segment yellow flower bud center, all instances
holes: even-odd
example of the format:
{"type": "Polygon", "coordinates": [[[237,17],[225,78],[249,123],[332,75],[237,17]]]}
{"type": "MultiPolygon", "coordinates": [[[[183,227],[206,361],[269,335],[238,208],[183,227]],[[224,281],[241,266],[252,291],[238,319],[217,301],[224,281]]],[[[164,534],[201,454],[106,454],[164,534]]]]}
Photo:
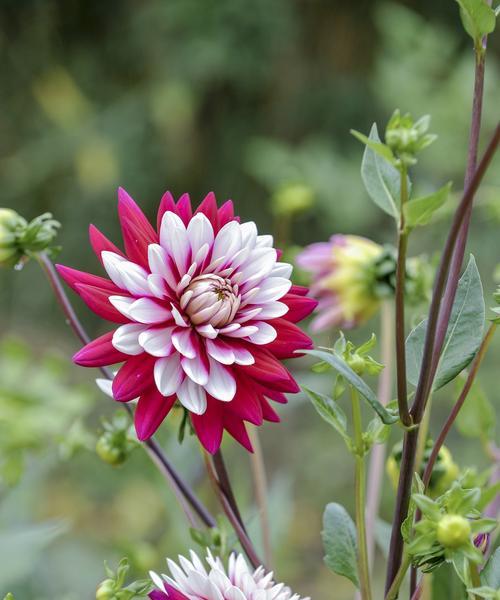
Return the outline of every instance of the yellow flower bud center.
{"type": "Polygon", "coordinates": [[[471,529],[469,521],[465,518],[459,515],[446,515],[439,521],[437,529],[437,539],[445,548],[457,548],[465,544],[470,539],[471,533],[471,529]]]}

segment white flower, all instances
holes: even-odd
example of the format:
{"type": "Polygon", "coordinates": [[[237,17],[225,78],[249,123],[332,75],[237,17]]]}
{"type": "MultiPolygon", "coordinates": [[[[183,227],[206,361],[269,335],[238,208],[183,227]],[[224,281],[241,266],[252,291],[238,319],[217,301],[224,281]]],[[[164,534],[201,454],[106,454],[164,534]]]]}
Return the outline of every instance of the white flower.
{"type": "MultiPolygon", "coordinates": [[[[151,600],[163,600],[168,598],[174,600],[301,600],[299,595],[294,593],[282,583],[274,583],[273,578],[273,572],[266,573],[262,565],[253,571],[241,554],[230,554],[227,571],[220,558],[214,557],[208,549],[206,559],[206,566],[200,559],[195,552],[191,550],[190,555],[191,561],[179,555],[179,565],[167,558],[167,563],[172,576],[164,575],[160,576],[153,572],[149,573],[157,589],[150,593],[151,600]]],[[[311,600],[304,597],[302,600],[311,600]]]]}

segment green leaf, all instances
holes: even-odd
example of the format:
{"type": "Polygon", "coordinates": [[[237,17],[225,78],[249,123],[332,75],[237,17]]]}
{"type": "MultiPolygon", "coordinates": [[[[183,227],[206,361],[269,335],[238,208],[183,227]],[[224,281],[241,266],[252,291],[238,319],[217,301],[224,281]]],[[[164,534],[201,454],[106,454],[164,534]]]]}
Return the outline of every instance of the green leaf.
{"type": "Polygon", "coordinates": [[[422,197],[413,199],[404,205],[404,211],[406,222],[409,227],[422,226],[428,224],[435,211],[445,204],[448,198],[452,183],[450,182],[432,194],[422,197]]]}
{"type": "MultiPolygon", "coordinates": [[[[481,343],[482,339],[485,316],[485,307],[480,276],[473,256],[471,255],[467,267],[460,280],[452,310],[449,324],[433,386],[433,390],[437,390],[456,377],[473,359],[481,343]]],[[[417,386],[419,376],[427,325],[427,320],[423,320],[409,335],[406,342],[406,352],[408,371],[408,380],[412,385],[417,386]]]]}
{"type": "MultiPolygon", "coordinates": [[[[384,211],[399,221],[400,208],[400,173],[393,165],[389,163],[369,146],[366,146],[362,161],[361,170],[361,175],[366,189],[371,199],[384,211]]],[[[370,134],[369,139],[375,143],[381,143],[378,134],[376,124],[373,124],[370,134]]]]}
{"type": "Polygon", "coordinates": [[[344,360],[335,354],[319,350],[305,350],[300,352],[302,352],[316,357],[328,363],[346,380],[354,387],[375,411],[386,425],[394,423],[398,420],[398,415],[394,412],[390,411],[379,402],[376,396],[369,386],[348,366],[344,360]]]}
{"type": "Polygon", "coordinates": [[[493,439],[496,415],[493,407],[478,382],[476,380],[473,384],[461,409],[456,418],[455,424],[460,433],[465,437],[484,439],[493,439]]]}
{"type": "Polygon", "coordinates": [[[495,11],[487,4],[485,0],[457,0],[460,7],[460,14],[464,28],[474,41],[476,46],[480,46],[482,37],[494,31],[496,23],[495,11]]]}
{"type": "Polygon", "coordinates": [[[350,450],[352,444],[351,439],[347,432],[347,419],[345,413],[336,401],[322,394],[314,392],[306,388],[303,388],[305,392],[309,397],[319,415],[341,435],[350,450]]]}
{"type": "Polygon", "coordinates": [[[342,505],[335,503],[330,503],[326,507],[323,517],[323,526],[322,537],[325,554],[324,560],[327,567],[334,572],[351,580],[358,589],[359,585],[357,567],[356,527],[350,516],[342,505]]]}
{"type": "Polygon", "coordinates": [[[497,548],[488,561],[481,573],[481,583],[494,589],[500,589],[500,548],[497,548]]]}
{"type": "Polygon", "coordinates": [[[451,600],[466,600],[468,597],[464,585],[457,576],[452,566],[448,563],[443,563],[438,569],[433,572],[432,577],[432,600],[442,600],[447,598],[451,600]]]}
{"type": "Polygon", "coordinates": [[[391,149],[385,144],[380,141],[376,141],[355,130],[351,130],[350,133],[360,141],[375,152],[380,156],[390,163],[394,165],[395,158],[391,149]]]}

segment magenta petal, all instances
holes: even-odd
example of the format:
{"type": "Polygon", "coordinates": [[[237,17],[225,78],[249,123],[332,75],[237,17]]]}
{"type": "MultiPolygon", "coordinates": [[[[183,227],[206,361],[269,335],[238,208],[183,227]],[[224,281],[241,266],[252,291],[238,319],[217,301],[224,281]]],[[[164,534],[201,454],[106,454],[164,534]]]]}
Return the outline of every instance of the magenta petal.
{"type": "Polygon", "coordinates": [[[56,268],[59,274],[69,286],[76,292],[76,284],[84,284],[99,287],[114,294],[119,294],[123,292],[120,289],[108,279],[71,268],[60,264],[56,264],[56,268]]]}
{"type": "Polygon", "coordinates": [[[121,256],[124,256],[123,252],[120,250],[93,225],[89,225],[89,237],[91,245],[98,259],[102,263],[102,251],[108,251],[113,252],[121,256]]]}
{"type": "Polygon", "coordinates": [[[161,197],[160,205],[157,214],[157,229],[158,233],[160,232],[161,224],[164,214],[168,211],[176,213],[175,202],[173,196],[169,190],[161,197]]]}
{"type": "Polygon", "coordinates": [[[148,267],[148,245],[158,242],[158,236],[153,228],[138,206],[125,190],[119,187],[118,196],[118,210],[122,231],[126,253],[130,260],[137,263],[146,268],[148,267]]]}
{"type": "Polygon", "coordinates": [[[260,399],[262,409],[263,417],[266,421],[273,422],[280,422],[280,417],[276,411],[272,407],[268,401],[262,395],[260,399]]]}
{"type": "Polygon", "coordinates": [[[307,317],[316,307],[318,303],[315,299],[297,294],[288,293],[279,300],[284,303],[289,307],[289,311],[284,316],[285,319],[293,323],[297,323],[307,317]]]}
{"type": "Polygon", "coordinates": [[[234,208],[232,200],[227,200],[219,209],[218,211],[219,225],[221,228],[230,221],[235,220],[234,213],[234,208]]]}
{"type": "Polygon", "coordinates": [[[309,291],[307,287],[296,285],[292,285],[291,289],[290,287],[289,293],[295,294],[300,296],[304,296],[307,295],[308,291],[309,291]]]}
{"type": "Polygon", "coordinates": [[[255,359],[255,364],[243,367],[245,374],[249,376],[257,382],[261,382],[275,390],[282,392],[297,393],[300,389],[290,373],[270,352],[264,349],[253,346],[251,351],[255,359]]]}
{"type": "Polygon", "coordinates": [[[213,192],[210,192],[199,206],[195,213],[196,214],[200,212],[204,213],[210,221],[214,230],[215,235],[219,231],[220,227],[217,207],[215,195],[213,192]]]}
{"type": "Polygon", "coordinates": [[[91,342],[85,346],[73,356],[73,361],[80,366],[89,367],[98,367],[111,365],[127,360],[129,356],[116,350],[112,344],[112,340],[114,332],[109,332],[91,342]]]}
{"type": "MultiPolygon", "coordinates": [[[[82,299],[93,312],[99,316],[109,321],[122,324],[130,322],[130,320],[113,307],[109,301],[109,296],[114,295],[114,292],[90,285],[84,284],[74,284],[75,291],[79,294],[82,299]]],[[[121,291],[122,297],[127,295],[121,291]]]]}
{"type": "Polygon", "coordinates": [[[227,409],[232,412],[240,418],[245,420],[255,425],[261,425],[263,421],[263,414],[259,396],[256,392],[252,380],[237,373],[242,371],[242,369],[235,369],[237,376],[237,393],[231,402],[227,404],[227,409]]]}
{"type": "Polygon", "coordinates": [[[207,395],[207,409],[203,415],[190,414],[193,427],[202,445],[209,453],[214,454],[219,448],[222,440],[223,428],[223,420],[221,412],[221,403],[207,395]]]}
{"type": "Polygon", "coordinates": [[[138,402],[134,417],[135,427],[138,439],[142,441],[150,438],[156,431],[173,406],[176,400],[176,395],[165,397],[157,390],[155,385],[141,395],[138,402]]]}
{"type": "Polygon", "coordinates": [[[153,373],[153,369],[156,358],[150,356],[145,354],[130,357],[120,369],[114,379],[112,387],[113,396],[117,401],[126,402],[139,397],[146,389],[154,384],[153,373]]]}
{"type": "Polygon", "coordinates": [[[177,203],[176,208],[177,213],[184,223],[186,227],[189,223],[193,215],[192,210],[190,198],[189,194],[185,193],[182,194],[177,203]]]}
{"type": "Polygon", "coordinates": [[[291,358],[301,356],[294,351],[300,350],[311,349],[313,345],[312,341],[299,327],[283,318],[277,318],[270,322],[277,332],[277,338],[264,347],[279,359],[291,358]]]}
{"type": "Polygon", "coordinates": [[[244,423],[242,420],[228,413],[224,413],[224,427],[236,441],[237,441],[248,451],[253,453],[253,448],[244,423]]]}

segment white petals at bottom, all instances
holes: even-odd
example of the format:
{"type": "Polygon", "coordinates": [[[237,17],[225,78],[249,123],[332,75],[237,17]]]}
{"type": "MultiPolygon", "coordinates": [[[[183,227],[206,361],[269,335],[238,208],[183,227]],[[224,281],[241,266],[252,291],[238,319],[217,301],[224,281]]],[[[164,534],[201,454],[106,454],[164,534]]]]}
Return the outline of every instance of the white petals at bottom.
{"type": "Polygon", "coordinates": [[[180,362],[179,354],[173,354],[172,356],[160,358],[156,361],[154,368],[154,378],[156,386],[160,393],[165,396],[171,395],[177,392],[183,379],[184,375],[180,362]]]}
{"type": "Polygon", "coordinates": [[[113,346],[119,351],[129,355],[136,355],[140,354],[144,351],[138,340],[140,334],[144,331],[147,326],[140,324],[126,324],[117,328],[113,334],[112,341],[113,346]]]}
{"type": "Polygon", "coordinates": [[[209,379],[204,389],[212,396],[217,399],[225,402],[229,402],[234,398],[236,391],[236,381],[227,369],[217,361],[209,357],[210,369],[209,379]]]}
{"type": "Polygon", "coordinates": [[[205,390],[199,385],[195,383],[187,376],[177,391],[177,396],[180,403],[187,409],[195,414],[202,415],[206,411],[207,403],[205,390]]]}

